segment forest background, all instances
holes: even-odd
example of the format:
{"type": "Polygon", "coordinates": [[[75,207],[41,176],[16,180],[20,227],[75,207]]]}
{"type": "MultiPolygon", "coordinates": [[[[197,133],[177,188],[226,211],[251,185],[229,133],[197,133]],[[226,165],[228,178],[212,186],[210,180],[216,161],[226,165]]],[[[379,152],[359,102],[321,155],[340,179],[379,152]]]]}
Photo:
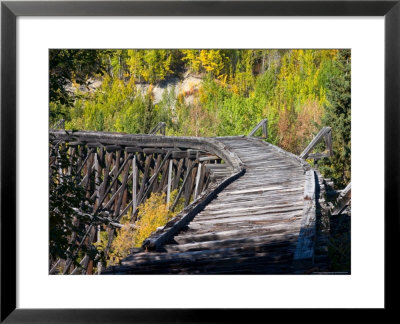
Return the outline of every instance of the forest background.
{"type": "Polygon", "coordinates": [[[337,188],[342,188],[351,181],[351,50],[319,50],[287,49],[283,50],[235,49],[192,49],[104,50],[54,49],[49,51],[50,128],[57,127],[63,119],[66,129],[122,132],[135,134],[148,132],[159,122],[167,122],[166,135],[179,136],[224,136],[248,134],[261,119],[268,118],[268,141],[297,155],[301,153],[316,133],[324,126],[332,127],[334,156],[318,161],[318,167],[325,178],[331,178],[337,188]]]}

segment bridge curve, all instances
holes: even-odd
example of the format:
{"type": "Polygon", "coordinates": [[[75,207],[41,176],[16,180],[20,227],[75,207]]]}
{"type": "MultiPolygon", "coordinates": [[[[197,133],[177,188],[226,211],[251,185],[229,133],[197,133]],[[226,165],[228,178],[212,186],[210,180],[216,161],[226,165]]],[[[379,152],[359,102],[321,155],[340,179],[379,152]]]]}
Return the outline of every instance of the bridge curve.
{"type": "MultiPolygon", "coordinates": [[[[233,159],[235,164],[230,174],[214,184],[188,207],[164,227],[157,230],[144,243],[142,249],[135,250],[119,266],[107,268],[102,274],[173,274],[221,274],[240,273],[248,274],[267,273],[292,273],[312,267],[314,256],[315,230],[317,195],[319,183],[316,172],[302,159],[260,139],[244,136],[234,136],[209,139],[226,159],[233,159]]],[[[205,139],[195,139],[200,143],[205,139]]]]}

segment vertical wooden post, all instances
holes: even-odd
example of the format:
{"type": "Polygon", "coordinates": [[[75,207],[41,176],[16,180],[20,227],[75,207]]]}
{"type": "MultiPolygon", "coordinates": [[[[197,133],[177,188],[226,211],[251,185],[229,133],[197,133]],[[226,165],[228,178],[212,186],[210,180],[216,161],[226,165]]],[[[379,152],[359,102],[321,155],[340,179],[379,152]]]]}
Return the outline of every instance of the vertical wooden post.
{"type": "MultiPolygon", "coordinates": [[[[119,174],[118,173],[120,166],[120,164],[121,150],[117,150],[115,153],[115,165],[114,163],[115,169],[113,177],[114,178],[118,177],[119,174]]],[[[115,182],[112,188],[111,189],[111,196],[117,191],[118,185],[118,181],[115,181],[115,182]]],[[[117,199],[115,199],[114,205],[113,207],[115,211],[117,208],[117,199]]]]}
{"type": "Polygon", "coordinates": [[[162,161],[162,154],[157,154],[157,157],[153,172],[152,176],[156,177],[155,178],[154,183],[153,181],[153,186],[154,192],[158,192],[157,191],[159,185],[158,180],[158,174],[156,174],[156,172],[159,168],[162,161]]]}
{"type": "Polygon", "coordinates": [[[137,207],[137,173],[136,158],[136,154],[132,160],[132,208],[133,206],[132,213],[132,217],[137,207]]]}
{"type": "Polygon", "coordinates": [[[194,196],[194,199],[196,199],[198,195],[199,183],[201,171],[202,165],[203,164],[199,163],[197,171],[196,180],[194,196]]]}
{"type": "Polygon", "coordinates": [[[266,119],[262,126],[262,130],[264,138],[266,139],[268,136],[267,121],[266,119]]]}
{"type": "MultiPolygon", "coordinates": [[[[96,150],[94,160],[95,158],[95,190],[97,193],[95,199],[95,203],[94,208],[96,208],[99,200],[100,198],[100,192],[101,174],[101,165],[99,161],[99,155],[96,150]]],[[[103,150],[102,149],[100,146],[99,151],[103,150]]]]}
{"type": "MultiPolygon", "coordinates": [[[[75,153],[75,149],[77,148],[73,147],[70,146],[69,149],[69,157],[72,161],[72,159],[75,153]]],[[[72,165],[69,165],[68,170],[68,174],[70,177],[72,170],[72,165]]]]}
{"type": "MultiPolygon", "coordinates": [[[[119,196],[117,196],[115,200],[117,201],[115,211],[114,209],[114,214],[113,218],[118,220],[119,222],[120,218],[122,201],[123,199],[124,193],[129,176],[129,171],[130,165],[129,167],[129,162],[127,162],[122,172],[121,173],[123,179],[121,184],[119,196]]],[[[126,159],[130,159],[131,157],[132,156],[127,156],[125,157],[125,161],[126,163],[126,159]]]]}
{"type": "Polygon", "coordinates": [[[170,200],[171,183],[172,181],[172,167],[173,161],[172,158],[169,162],[168,179],[167,193],[166,202],[168,204],[170,200]]]}
{"type": "Polygon", "coordinates": [[[177,189],[179,185],[179,181],[181,177],[182,169],[184,161],[184,159],[180,159],[178,165],[177,170],[175,174],[174,179],[172,186],[172,190],[173,190],[177,189]]]}
{"type": "Polygon", "coordinates": [[[184,176],[188,179],[186,182],[184,188],[184,207],[185,207],[189,204],[191,184],[192,180],[191,174],[193,166],[194,166],[194,162],[188,158],[187,161],[186,166],[186,170],[187,174],[184,176]]]}
{"type": "MultiPolygon", "coordinates": [[[[205,182],[206,174],[206,168],[204,167],[201,168],[199,183],[198,186],[198,194],[201,194],[203,191],[203,187],[205,182]]],[[[207,162],[203,163],[206,164],[207,164],[207,162]]]]}
{"type": "Polygon", "coordinates": [[[145,162],[145,169],[143,173],[143,176],[142,181],[137,199],[137,203],[139,203],[141,199],[144,192],[145,187],[149,173],[149,171],[152,159],[152,155],[147,155],[145,162]]]}
{"type": "MultiPolygon", "coordinates": [[[[97,244],[100,244],[101,240],[101,234],[100,236],[101,230],[101,225],[97,225],[97,244]]],[[[101,272],[102,268],[101,270],[102,265],[100,261],[98,261],[97,264],[97,274],[101,274],[101,272]]],[[[95,260],[97,257],[96,255],[96,257],[95,260]]]]}
{"type": "Polygon", "coordinates": [[[165,163],[164,167],[163,165],[163,170],[161,171],[162,175],[161,178],[160,183],[156,191],[154,191],[158,193],[166,191],[166,189],[168,178],[168,173],[169,163],[165,163]]]}

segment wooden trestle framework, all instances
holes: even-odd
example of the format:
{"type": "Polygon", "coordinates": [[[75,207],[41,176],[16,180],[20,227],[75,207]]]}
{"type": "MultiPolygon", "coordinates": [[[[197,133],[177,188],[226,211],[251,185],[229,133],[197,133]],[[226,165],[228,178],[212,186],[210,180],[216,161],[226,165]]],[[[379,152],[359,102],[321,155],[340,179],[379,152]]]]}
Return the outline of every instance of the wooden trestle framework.
{"type": "MultiPolygon", "coordinates": [[[[106,269],[106,273],[287,273],[313,265],[317,228],[317,214],[321,214],[321,206],[326,205],[322,196],[325,179],[304,160],[308,158],[318,159],[332,155],[331,128],[325,126],[299,157],[252,136],[258,131],[262,131],[263,138],[267,137],[267,120],[262,120],[248,136],[238,136],[213,138],[173,137],[154,135],[158,131],[165,135],[165,123],[159,123],[149,135],[132,135],[119,133],[50,131],[50,141],[51,147],[50,164],[58,168],[58,182],[62,183],[64,175],[71,175],[71,167],[62,167],[59,163],[61,148],[67,149],[69,159],[74,160],[77,169],[75,182],[83,187],[90,205],[86,216],[76,209],[76,224],[79,225],[80,216],[90,217],[90,221],[84,224],[84,234],[72,236],[78,246],[90,246],[98,240],[100,231],[108,231],[108,241],[104,253],[108,255],[116,228],[121,227],[121,218],[128,214],[133,227],[138,216],[138,207],[153,193],[164,193],[170,210],[176,208],[178,201],[184,201],[184,209],[164,226],[159,228],[144,241],[142,247],[121,262],[121,266],[114,269],[106,269]],[[328,153],[310,154],[316,145],[324,139],[328,153]],[[172,201],[171,192],[175,190],[178,194],[172,201]]],[[[102,272],[98,257],[86,252],[79,265],[73,263],[74,255],[65,261],[64,274],[93,274],[93,268],[97,265],[97,274],[102,272]]],[[[352,199],[349,185],[338,201],[339,214],[352,199]]],[[[60,261],[54,259],[49,273],[55,273],[60,261]]]]}
{"type": "MultiPolygon", "coordinates": [[[[179,200],[183,199],[185,207],[198,198],[209,188],[211,184],[231,174],[238,168],[238,164],[232,161],[232,157],[226,155],[222,147],[211,139],[182,138],[151,135],[124,135],[115,133],[50,131],[50,137],[51,149],[56,151],[62,146],[67,146],[69,158],[76,161],[77,167],[76,181],[85,188],[87,198],[93,202],[90,213],[93,220],[87,228],[86,233],[80,240],[90,245],[95,242],[99,231],[104,229],[97,225],[104,224],[108,226],[109,240],[105,251],[106,255],[110,248],[116,227],[123,227],[120,223],[121,218],[129,213],[132,224],[136,220],[139,206],[153,193],[166,193],[166,203],[170,203],[170,209],[174,210],[179,200]],[[173,190],[178,190],[177,196],[171,202],[171,194],[173,190]]],[[[73,267],[71,259],[67,260],[63,274],[92,273],[93,261],[86,254],[79,267],[73,267]]],[[[60,182],[64,175],[71,173],[71,168],[59,168],[60,182]]],[[[57,158],[52,158],[49,165],[57,164],[57,158]]],[[[53,266],[49,273],[54,273],[57,266],[53,266]]],[[[79,221],[79,210],[77,216],[79,221]]]]}

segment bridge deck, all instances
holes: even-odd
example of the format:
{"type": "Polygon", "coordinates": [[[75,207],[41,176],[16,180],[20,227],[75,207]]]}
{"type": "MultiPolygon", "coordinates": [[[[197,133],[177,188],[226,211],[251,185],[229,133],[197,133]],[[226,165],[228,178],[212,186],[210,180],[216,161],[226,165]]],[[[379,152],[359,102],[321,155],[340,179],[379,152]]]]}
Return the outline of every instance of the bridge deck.
{"type": "MultiPolygon", "coordinates": [[[[303,239],[299,237],[304,235],[304,224],[310,221],[306,206],[309,202],[305,197],[307,178],[303,161],[276,147],[257,139],[245,137],[234,137],[232,138],[216,138],[230,151],[235,153],[244,163],[246,170],[244,175],[229,185],[213,200],[186,226],[162,247],[162,251],[137,252],[130,255],[123,261],[121,266],[106,270],[106,273],[122,274],[169,273],[193,274],[238,273],[252,274],[257,273],[293,273],[295,269],[293,260],[303,239]]],[[[311,217],[311,223],[315,218],[311,217]]]]}

